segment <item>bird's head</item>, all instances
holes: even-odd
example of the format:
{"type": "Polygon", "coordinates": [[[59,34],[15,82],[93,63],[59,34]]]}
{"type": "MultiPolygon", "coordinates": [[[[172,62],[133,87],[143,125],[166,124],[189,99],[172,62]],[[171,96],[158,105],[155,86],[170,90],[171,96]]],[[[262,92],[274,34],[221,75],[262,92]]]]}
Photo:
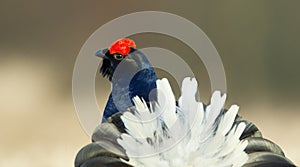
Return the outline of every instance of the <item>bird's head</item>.
{"type": "Polygon", "coordinates": [[[146,61],[146,65],[148,61],[145,56],[141,52],[136,49],[136,45],[134,41],[130,39],[126,38],[123,38],[118,40],[111,44],[109,48],[106,48],[98,50],[95,54],[97,56],[102,58],[103,60],[102,67],[101,65],[100,72],[103,77],[108,77],[111,82],[114,73],[116,69],[121,62],[124,62],[124,67],[127,66],[126,69],[127,72],[132,71],[134,67],[134,69],[141,68],[141,67],[146,61]]]}

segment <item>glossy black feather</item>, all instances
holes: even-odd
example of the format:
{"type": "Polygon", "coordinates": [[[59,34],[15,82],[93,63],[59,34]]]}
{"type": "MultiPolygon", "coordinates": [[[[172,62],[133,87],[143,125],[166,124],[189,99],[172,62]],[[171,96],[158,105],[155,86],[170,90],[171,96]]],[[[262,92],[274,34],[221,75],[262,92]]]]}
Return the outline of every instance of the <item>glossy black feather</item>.
{"type": "Polygon", "coordinates": [[[118,159],[109,157],[101,156],[103,157],[96,157],[91,159],[80,166],[81,167],[132,167],[132,166],[125,163],[118,159]]]}
{"type": "Polygon", "coordinates": [[[243,167],[295,167],[295,165],[289,160],[285,157],[281,155],[276,154],[269,152],[257,152],[249,154],[248,153],[249,158],[247,162],[243,167]]]}
{"type": "Polygon", "coordinates": [[[100,69],[100,73],[101,73],[103,77],[108,77],[110,81],[112,77],[112,75],[113,67],[110,61],[111,60],[105,59],[103,59],[103,61],[102,65],[100,69]]]}
{"type": "Polygon", "coordinates": [[[247,138],[248,142],[248,145],[245,151],[249,154],[255,152],[271,152],[280,155],[284,156],[284,154],[282,150],[278,145],[271,141],[264,138],[258,137],[249,137],[251,138],[247,138]]]}

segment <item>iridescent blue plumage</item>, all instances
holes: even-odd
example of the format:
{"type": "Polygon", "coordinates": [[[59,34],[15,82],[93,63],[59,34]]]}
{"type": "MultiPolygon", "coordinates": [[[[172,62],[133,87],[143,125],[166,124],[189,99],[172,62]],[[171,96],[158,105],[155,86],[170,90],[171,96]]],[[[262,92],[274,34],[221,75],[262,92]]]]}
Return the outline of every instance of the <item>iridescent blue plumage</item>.
{"type": "MultiPolygon", "coordinates": [[[[155,90],[156,88],[156,83],[157,77],[155,73],[153,68],[148,68],[141,71],[140,71],[135,75],[129,85],[129,90],[130,91],[126,92],[126,88],[120,87],[121,88],[116,88],[117,84],[113,84],[113,90],[112,90],[115,94],[117,96],[124,96],[124,94],[129,93],[130,103],[128,104],[124,101],[119,101],[115,102],[120,106],[118,108],[122,108],[124,110],[120,112],[122,112],[126,110],[126,108],[133,106],[133,100],[132,102],[133,97],[138,96],[143,98],[146,102],[150,102],[150,97],[149,97],[151,90],[155,90]]],[[[115,104],[111,93],[105,108],[102,120],[102,122],[106,122],[106,119],[119,111],[117,108],[115,104]]]]}

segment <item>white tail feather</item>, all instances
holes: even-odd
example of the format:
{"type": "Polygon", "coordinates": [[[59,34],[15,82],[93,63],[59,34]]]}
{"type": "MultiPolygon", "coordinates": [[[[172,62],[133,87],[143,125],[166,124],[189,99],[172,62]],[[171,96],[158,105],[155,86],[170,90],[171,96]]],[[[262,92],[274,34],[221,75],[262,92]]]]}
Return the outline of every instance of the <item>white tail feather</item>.
{"type": "Polygon", "coordinates": [[[159,80],[157,80],[158,99],[158,103],[161,110],[161,113],[164,121],[168,128],[172,127],[175,123],[177,119],[176,112],[176,106],[175,97],[173,93],[170,85],[167,79],[163,78],[165,79],[159,80]]]}
{"type": "Polygon", "coordinates": [[[158,105],[154,105],[150,104],[150,110],[144,100],[137,97],[133,99],[136,109],[135,114],[125,113],[121,118],[127,130],[128,134],[122,134],[121,139],[118,139],[119,144],[125,149],[127,154],[130,159],[128,163],[134,166],[150,167],[155,166],[173,167],[190,166],[215,166],[241,166],[247,161],[248,157],[244,150],[247,145],[247,141],[240,141],[239,139],[245,128],[245,123],[234,125],[234,121],[238,111],[238,106],[234,105],[225,113],[221,113],[226,99],[226,95],[221,96],[221,92],[217,91],[212,95],[211,104],[207,106],[205,112],[202,103],[196,101],[195,97],[198,85],[196,79],[184,78],[182,86],[182,94],[178,102],[178,109],[175,104],[175,98],[168,81],[164,79],[157,81],[158,95],[158,105]]]}

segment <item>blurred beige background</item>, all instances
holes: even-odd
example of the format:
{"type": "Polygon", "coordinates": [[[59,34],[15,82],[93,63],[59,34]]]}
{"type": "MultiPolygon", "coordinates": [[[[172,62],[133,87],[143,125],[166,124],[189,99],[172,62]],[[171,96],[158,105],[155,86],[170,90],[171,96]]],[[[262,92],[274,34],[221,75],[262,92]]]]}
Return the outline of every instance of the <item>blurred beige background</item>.
{"type": "MultiPolygon", "coordinates": [[[[157,10],[169,12],[185,17],[198,25],[211,39],[218,51],[223,61],[226,72],[228,88],[228,95],[227,106],[237,102],[241,107],[240,114],[257,125],[266,137],[274,141],[282,147],[289,158],[296,164],[300,164],[300,146],[297,141],[300,135],[300,111],[299,107],[300,93],[300,13],[299,9],[300,1],[296,0],[283,1],[278,0],[218,1],[213,0],[209,1],[198,0],[189,2],[169,0],[140,1],[136,0],[122,1],[118,0],[102,1],[60,1],[30,0],[26,1],[0,0],[0,9],[0,125],[1,129],[0,146],[0,166],[47,167],[58,167],[73,166],[74,159],[78,150],[91,140],[82,130],[76,115],[72,100],[72,72],[76,57],[85,40],[99,27],[110,20],[128,13],[146,10],[157,10]]],[[[207,103],[210,96],[209,81],[205,68],[200,60],[194,61],[194,53],[181,42],[170,37],[157,34],[142,34],[133,36],[139,48],[149,46],[159,46],[173,51],[187,60],[199,78],[201,97],[207,103]]],[[[102,109],[108,94],[109,83],[97,75],[97,97],[102,109]]],[[[159,72],[160,76],[169,76],[164,72],[159,72]]]]}

